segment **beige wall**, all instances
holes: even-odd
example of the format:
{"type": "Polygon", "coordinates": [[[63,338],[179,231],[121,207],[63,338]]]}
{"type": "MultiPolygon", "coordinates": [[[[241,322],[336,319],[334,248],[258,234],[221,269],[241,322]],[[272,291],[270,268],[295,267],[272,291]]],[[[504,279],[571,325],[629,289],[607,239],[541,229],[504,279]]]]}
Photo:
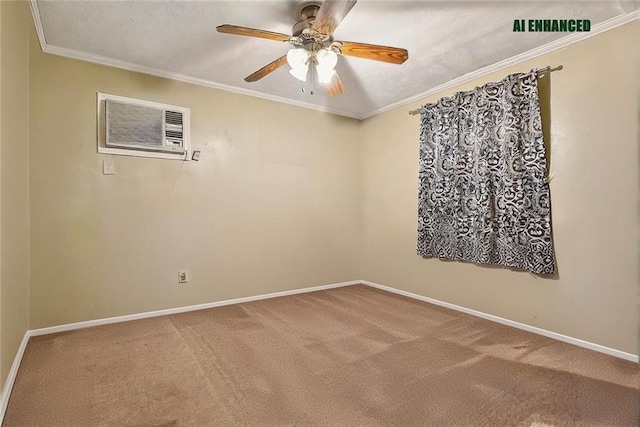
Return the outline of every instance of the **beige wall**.
{"type": "Polygon", "coordinates": [[[562,49],[431,96],[411,105],[395,109],[364,121],[362,128],[363,230],[363,279],[499,316],[635,354],[638,350],[638,146],[638,46],[640,22],[635,22],[562,49]],[[552,219],[559,274],[555,279],[539,278],[527,273],[463,263],[424,259],[416,255],[417,182],[419,116],[408,116],[408,111],[426,102],[499,79],[507,74],[547,66],[564,65],[564,70],[552,73],[546,95],[550,95],[550,136],[552,219]]]}
{"type": "Polygon", "coordinates": [[[1,93],[0,112],[0,230],[1,243],[0,272],[0,338],[1,380],[3,385],[20,343],[28,327],[29,306],[28,302],[29,282],[28,245],[29,241],[28,152],[29,129],[28,118],[28,60],[29,36],[32,29],[32,24],[27,3],[9,2],[0,2],[0,89],[1,93]]]}
{"type": "Polygon", "coordinates": [[[30,163],[31,229],[31,329],[54,325],[359,279],[359,121],[250,97],[41,53],[36,38],[32,38],[30,77],[31,137],[30,163]],[[96,151],[96,95],[96,91],[190,107],[193,146],[203,153],[199,163],[100,155],[96,151]],[[107,158],[115,160],[115,176],[102,175],[102,161],[107,158]],[[190,284],[177,285],[177,269],[189,269],[190,284]]]}
{"type": "Polygon", "coordinates": [[[637,354],[637,215],[637,38],[640,25],[636,22],[362,122],[254,98],[44,54],[32,35],[30,59],[30,201],[31,265],[30,328],[34,328],[362,278],[637,354]],[[555,279],[544,279],[504,269],[422,259],[415,254],[418,117],[407,116],[407,111],[423,103],[520,71],[550,64],[566,67],[552,76],[549,87],[553,222],[559,274],[555,279]],[[200,163],[97,155],[95,145],[95,95],[97,91],[191,107],[193,146],[203,152],[200,163]],[[117,174],[105,177],[101,172],[103,158],[114,159],[117,174]],[[176,285],[177,269],[188,268],[191,282],[185,286],[176,285]]]}

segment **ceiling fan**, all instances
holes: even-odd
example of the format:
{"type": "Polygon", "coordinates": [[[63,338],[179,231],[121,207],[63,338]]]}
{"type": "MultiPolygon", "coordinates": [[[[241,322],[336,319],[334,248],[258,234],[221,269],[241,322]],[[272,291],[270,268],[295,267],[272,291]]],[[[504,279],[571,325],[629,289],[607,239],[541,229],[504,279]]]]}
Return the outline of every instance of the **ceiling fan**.
{"type": "Polygon", "coordinates": [[[320,83],[326,83],[329,96],[337,96],[345,92],[343,84],[335,70],[338,55],[350,56],[396,64],[401,64],[408,59],[408,53],[406,49],[355,42],[334,40],[333,34],[336,28],[353,7],[357,0],[329,0],[321,1],[313,0],[296,3],[293,13],[296,23],[293,27],[291,36],[280,33],[226,24],[217,27],[217,32],[247,36],[291,43],[294,47],[285,55],[273,61],[244,79],[247,83],[257,81],[286,64],[290,65],[289,73],[307,85],[302,90],[313,95],[316,76],[320,83]]]}

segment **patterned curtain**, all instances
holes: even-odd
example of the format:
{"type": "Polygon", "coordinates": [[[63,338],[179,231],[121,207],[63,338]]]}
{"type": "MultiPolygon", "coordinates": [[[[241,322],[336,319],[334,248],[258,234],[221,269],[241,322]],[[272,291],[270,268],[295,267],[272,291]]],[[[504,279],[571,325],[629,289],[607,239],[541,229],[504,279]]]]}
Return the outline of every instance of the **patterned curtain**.
{"type": "Polygon", "coordinates": [[[497,83],[489,83],[472,91],[456,93],[453,97],[443,98],[434,104],[427,104],[421,108],[418,225],[417,253],[423,256],[514,267],[540,274],[552,274],[555,270],[550,214],[550,198],[547,176],[546,159],[539,106],[536,71],[525,74],[512,74],[497,83]]]}

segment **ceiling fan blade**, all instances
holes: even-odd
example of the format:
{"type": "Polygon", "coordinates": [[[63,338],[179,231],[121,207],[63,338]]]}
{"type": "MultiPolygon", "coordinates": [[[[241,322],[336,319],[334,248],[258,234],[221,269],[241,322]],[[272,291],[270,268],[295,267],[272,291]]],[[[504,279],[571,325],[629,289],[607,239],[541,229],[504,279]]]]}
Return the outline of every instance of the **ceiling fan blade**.
{"type": "Polygon", "coordinates": [[[287,64],[286,55],[273,61],[252,74],[243,79],[247,82],[254,82],[264,77],[282,66],[287,64]]]}
{"type": "Polygon", "coordinates": [[[289,35],[269,31],[238,26],[226,24],[216,27],[217,31],[222,33],[255,37],[273,40],[278,41],[288,41],[290,37],[289,35]]]}
{"type": "Polygon", "coordinates": [[[322,4],[314,21],[312,28],[322,34],[331,35],[344,18],[349,12],[358,0],[325,0],[322,4]]]}
{"type": "Polygon", "coordinates": [[[345,89],[343,84],[340,78],[336,72],[327,86],[327,90],[329,95],[333,97],[338,96],[345,92],[345,89]]]}
{"type": "Polygon", "coordinates": [[[356,42],[341,41],[341,53],[346,56],[350,56],[396,64],[403,64],[408,58],[408,50],[400,48],[377,45],[368,44],[356,42]]]}

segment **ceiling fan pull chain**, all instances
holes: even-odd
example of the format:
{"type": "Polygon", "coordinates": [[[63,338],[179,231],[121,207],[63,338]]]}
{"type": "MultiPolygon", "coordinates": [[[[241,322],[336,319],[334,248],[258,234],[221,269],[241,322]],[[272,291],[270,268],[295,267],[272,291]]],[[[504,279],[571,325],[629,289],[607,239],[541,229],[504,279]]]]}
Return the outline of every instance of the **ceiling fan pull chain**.
{"type": "Polygon", "coordinates": [[[315,59],[310,57],[309,60],[307,73],[306,84],[306,88],[303,87],[303,92],[308,93],[310,94],[308,95],[314,95],[314,91],[315,69],[315,59]]]}
{"type": "Polygon", "coordinates": [[[310,95],[314,95],[314,89],[315,77],[316,69],[315,71],[315,66],[310,66],[310,75],[311,73],[310,80],[310,92],[309,90],[310,95]]]}

